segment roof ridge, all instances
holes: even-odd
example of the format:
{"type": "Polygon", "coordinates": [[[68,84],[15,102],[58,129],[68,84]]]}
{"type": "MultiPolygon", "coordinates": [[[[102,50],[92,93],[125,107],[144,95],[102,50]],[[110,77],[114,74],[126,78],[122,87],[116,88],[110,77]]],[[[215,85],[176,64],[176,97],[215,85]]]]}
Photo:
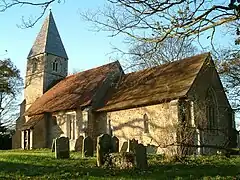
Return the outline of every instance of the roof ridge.
{"type": "Polygon", "coordinates": [[[210,52],[206,52],[204,53],[200,53],[193,56],[186,57],[178,60],[165,63],[161,64],[151,67],[147,67],[147,68],[136,71],[131,72],[124,75],[129,75],[135,73],[141,72],[155,68],[157,68],[164,67],[164,66],[173,64],[179,62],[193,58],[199,56],[203,56],[208,54],[209,56],[210,52]]]}
{"type": "Polygon", "coordinates": [[[202,62],[201,66],[198,70],[197,74],[193,80],[191,84],[192,84],[189,88],[187,92],[186,91],[186,96],[188,94],[192,87],[192,86],[198,77],[200,72],[201,72],[202,68],[203,68],[204,64],[209,57],[212,58],[210,54],[210,52],[204,54],[208,54],[208,56],[206,56],[202,62]]]}
{"type": "Polygon", "coordinates": [[[51,13],[52,14],[51,10],[48,16],[45,20],[46,21],[48,21],[47,24],[46,34],[44,48],[44,52],[46,52],[47,48],[46,50],[48,35],[49,37],[49,32],[50,18],[51,13]]]}
{"type": "Polygon", "coordinates": [[[103,65],[92,68],[78,72],[77,72],[73,74],[68,75],[65,79],[71,77],[71,76],[75,76],[75,75],[83,73],[89,71],[96,69],[101,68],[105,66],[107,66],[111,64],[118,64],[116,63],[120,64],[118,60],[111,62],[103,65]]]}

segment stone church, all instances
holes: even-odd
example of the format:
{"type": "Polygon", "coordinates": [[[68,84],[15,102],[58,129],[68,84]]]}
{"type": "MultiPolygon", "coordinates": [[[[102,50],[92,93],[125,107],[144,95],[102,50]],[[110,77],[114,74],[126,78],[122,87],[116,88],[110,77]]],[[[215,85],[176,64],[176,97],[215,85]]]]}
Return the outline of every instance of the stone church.
{"type": "Polygon", "coordinates": [[[54,138],[61,136],[67,136],[70,140],[70,149],[75,151],[75,143],[79,136],[91,136],[96,143],[96,137],[103,133],[108,133],[118,137],[120,141],[120,149],[124,142],[133,138],[147,146],[156,147],[157,153],[174,153],[177,149],[177,144],[187,132],[191,132],[185,137],[185,143],[193,145],[192,153],[203,154],[216,153],[216,148],[209,147],[234,147],[236,141],[234,115],[210,54],[206,53],[140,71],[125,74],[119,62],[117,61],[68,76],[68,57],[56,26],[52,13],[50,11],[27,57],[27,67],[25,79],[24,99],[20,107],[20,116],[16,123],[16,132],[13,138],[13,148],[33,149],[38,148],[50,148],[54,138]],[[190,130],[182,129],[187,126],[190,130]],[[184,124],[186,126],[178,126],[184,124]]]}

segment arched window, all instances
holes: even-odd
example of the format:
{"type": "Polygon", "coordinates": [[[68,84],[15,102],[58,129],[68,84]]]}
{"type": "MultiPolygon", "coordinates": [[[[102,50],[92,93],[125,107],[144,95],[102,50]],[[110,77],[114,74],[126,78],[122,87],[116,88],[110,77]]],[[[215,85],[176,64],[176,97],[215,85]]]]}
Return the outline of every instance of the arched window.
{"type": "Polygon", "coordinates": [[[58,61],[56,60],[55,59],[52,65],[52,70],[56,72],[58,72],[58,61]]]}
{"type": "Polygon", "coordinates": [[[148,117],[146,113],[145,113],[143,117],[144,127],[144,133],[149,133],[149,126],[148,117]]]}
{"type": "Polygon", "coordinates": [[[217,129],[218,126],[217,121],[217,103],[215,93],[213,89],[211,88],[209,88],[207,92],[206,99],[206,113],[208,124],[209,129],[217,129]]]}

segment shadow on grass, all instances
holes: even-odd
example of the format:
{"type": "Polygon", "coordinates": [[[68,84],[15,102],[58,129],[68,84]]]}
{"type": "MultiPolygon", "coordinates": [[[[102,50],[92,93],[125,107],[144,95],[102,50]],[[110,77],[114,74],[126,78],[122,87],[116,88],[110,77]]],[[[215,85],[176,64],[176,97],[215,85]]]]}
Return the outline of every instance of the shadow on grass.
{"type": "Polygon", "coordinates": [[[159,177],[159,179],[173,179],[177,177],[184,179],[201,179],[204,177],[220,177],[224,178],[229,177],[235,177],[240,175],[240,166],[230,165],[217,165],[219,166],[211,165],[196,165],[176,164],[168,164],[170,165],[164,164],[166,165],[156,165],[150,166],[149,171],[153,173],[148,174],[148,178],[150,176],[154,178],[159,177]]]}
{"type": "Polygon", "coordinates": [[[36,156],[32,155],[25,157],[19,155],[14,157],[14,161],[10,162],[0,161],[0,177],[3,178],[11,177],[12,179],[27,178],[27,177],[34,178],[66,179],[80,179],[88,177],[95,179],[102,179],[104,178],[111,179],[173,179],[177,178],[188,179],[201,179],[204,177],[216,177],[218,176],[224,178],[236,177],[240,172],[240,166],[230,165],[201,165],[173,164],[157,164],[151,165],[147,171],[143,171],[131,169],[126,170],[103,168],[99,168],[95,166],[95,158],[79,159],[59,160],[52,157],[36,156]]]}

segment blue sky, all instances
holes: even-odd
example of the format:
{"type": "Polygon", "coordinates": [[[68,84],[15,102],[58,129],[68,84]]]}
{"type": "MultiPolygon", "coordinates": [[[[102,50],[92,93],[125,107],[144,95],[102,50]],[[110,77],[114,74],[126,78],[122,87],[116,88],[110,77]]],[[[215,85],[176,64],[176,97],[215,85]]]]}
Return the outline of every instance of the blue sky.
{"type": "MultiPolygon", "coordinates": [[[[78,70],[84,70],[110,62],[114,55],[108,53],[112,53],[112,44],[115,45],[121,46],[123,38],[110,38],[108,32],[95,32],[91,31],[91,24],[84,21],[79,14],[79,11],[86,11],[87,9],[96,10],[103,7],[105,3],[105,0],[90,1],[86,0],[79,1],[66,1],[65,3],[57,4],[53,4],[51,7],[53,15],[66,50],[69,58],[69,71],[78,70]]],[[[0,13],[0,21],[2,25],[0,29],[0,58],[11,58],[11,59],[21,71],[21,75],[25,77],[25,72],[27,60],[26,58],[41,27],[45,18],[49,14],[47,13],[33,28],[25,29],[18,28],[16,24],[21,24],[21,19],[23,15],[27,19],[31,16],[37,16],[40,12],[38,8],[23,6],[25,7],[14,7],[3,13],[0,13]],[[5,50],[7,50],[8,54],[5,54],[5,50]]]]}
{"type": "MultiPolygon", "coordinates": [[[[69,58],[69,71],[78,70],[84,70],[107,63],[117,56],[115,54],[111,54],[113,45],[122,49],[126,49],[123,43],[123,37],[116,37],[112,38],[108,37],[109,32],[95,32],[91,31],[92,24],[83,20],[78,12],[83,11],[87,11],[88,9],[95,11],[104,7],[106,0],[98,0],[94,1],[84,0],[79,1],[68,1],[60,4],[56,3],[51,6],[54,18],[69,58]]],[[[21,7],[14,7],[0,14],[0,20],[1,24],[0,33],[0,59],[5,58],[11,58],[13,61],[21,71],[22,78],[25,76],[26,58],[41,27],[44,20],[48,13],[32,28],[26,29],[21,29],[17,27],[17,24],[21,24],[21,19],[23,15],[26,20],[31,16],[37,16],[40,12],[39,8],[35,8],[31,6],[25,6],[21,7]],[[9,52],[5,55],[5,50],[9,52]]],[[[216,40],[219,46],[227,44],[228,39],[223,35],[218,34],[216,40]]],[[[209,44],[206,36],[201,38],[201,43],[205,46],[209,44]]]]}

